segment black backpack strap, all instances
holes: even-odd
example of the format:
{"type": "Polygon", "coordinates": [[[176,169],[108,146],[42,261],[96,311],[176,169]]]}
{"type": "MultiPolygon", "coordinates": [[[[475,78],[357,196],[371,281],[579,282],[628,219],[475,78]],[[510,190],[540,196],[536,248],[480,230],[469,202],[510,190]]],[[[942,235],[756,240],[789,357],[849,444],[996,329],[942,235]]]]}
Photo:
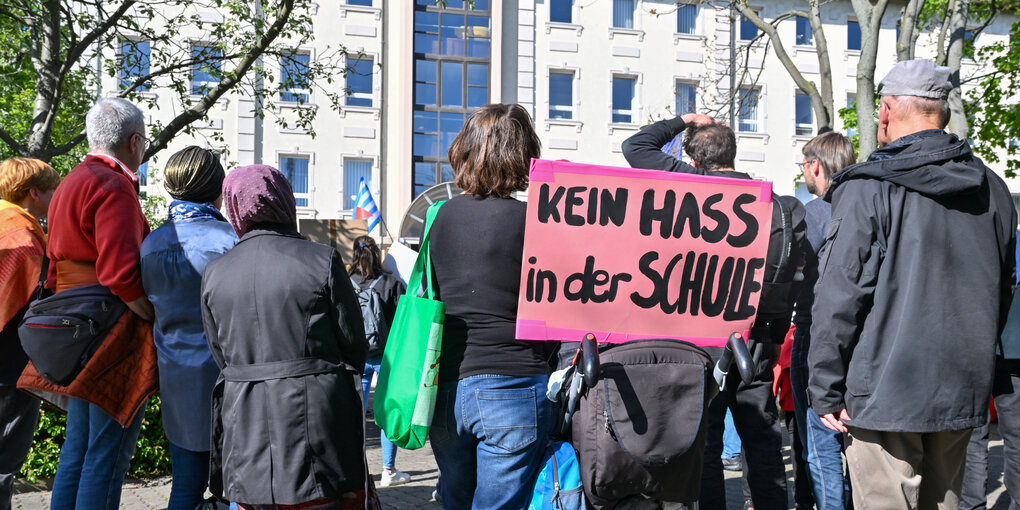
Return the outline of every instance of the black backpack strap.
{"type": "Polygon", "coordinates": [[[792,223],[792,211],[784,205],[781,197],[774,196],[774,202],[779,208],[782,224],[782,249],[773,278],[772,284],[780,282],[780,275],[786,272],[789,262],[791,254],[793,240],[792,223]]]}
{"type": "Polygon", "coordinates": [[[34,292],[34,299],[41,299],[45,290],[48,274],[50,260],[46,254],[43,255],[41,270],[36,290],[34,292]]]}

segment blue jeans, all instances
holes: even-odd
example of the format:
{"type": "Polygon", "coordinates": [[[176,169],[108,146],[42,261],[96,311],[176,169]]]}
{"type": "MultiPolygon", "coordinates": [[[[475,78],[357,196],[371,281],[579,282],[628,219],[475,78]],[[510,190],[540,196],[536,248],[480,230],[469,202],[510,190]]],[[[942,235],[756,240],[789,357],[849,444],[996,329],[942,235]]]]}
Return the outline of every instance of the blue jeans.
{"type": "Polygon", "coordinates": [[[170,442],[169,447],[172,470],[172,486],[167,510],[194,510],[204,499],[204,493],[208,485],[209,473],[210,451],[199,452],[188,450],[170,442]]]}
{"type": "Polygon", "coordinates": [[[722,459],[731,458],[741,453],[741,441],[733,421],[732,413],[727,409],[725,420],[725,425],[723,437],[723,444],[722,459]]]}
{"type": "MultiPolygon", "coordinates": [[[[371,384],[374,373],[380,371],[381,361],[381,355],[371,357],[366,360],[365,368],[362,376],[362,380],[364,400],[364,411],[367,413],[369,403],[371,384]]],[[[397,451],[397,447],[386,436],[385,432],[380,432],[380,440],[382,451],[383,469],[394,469],[397,451]]]]}
{"type": "Polygon", "coordinates": [[[818,510],[842,510],[850,500],[849,495],[850,486],[849,478],[844,475],[842,455],[843,447],[843,435],[825,427],[820,418],[808,405],[807,390],[809,373],[807,365],[807,358],[810,341],[810,337],[807,327],[798,326],[795,330],[791,358],[791,384],[795,410],[795,418],[798,432],[804,440],[804,450],[816,503],[818,510]]]}
{"type": "Polygon", "coordinates": [[[431,445],[442,477],[441,494],[446,509],[519,509],[525,507],[531,495],[531,484],[545,453],[555,420],[553,405],[545,396],[548,376],[527,376],[477,375],[454,382],[440,384],[430,436],[431,445]]]}
{"type": "Polygon", "coordinates": [[[92,510],[115,509],[119,507],[123,479],[134,451],[144,413],[144,405],[126,429],[97,406],[73,397],[69,402],[65,440],[62,446],[51,498],[51,510],[92,510]]]}

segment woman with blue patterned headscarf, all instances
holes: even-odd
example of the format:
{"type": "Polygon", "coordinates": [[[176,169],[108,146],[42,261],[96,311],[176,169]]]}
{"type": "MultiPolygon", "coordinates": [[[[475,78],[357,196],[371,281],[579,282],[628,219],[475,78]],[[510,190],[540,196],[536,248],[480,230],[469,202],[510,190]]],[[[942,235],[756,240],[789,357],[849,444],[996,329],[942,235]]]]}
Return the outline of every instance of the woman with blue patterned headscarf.
{"type": "Polygon", "coordinates": [[[168,510],[193,509],[201,503],[208,482],[209,470],[211,394],[219,369],[213,359],[204,333],[200,305],[201,280],[206,265],[232,248],[239,241],[231,226],[220,212],[225,172],[216,155],[208,150],[191,145],[170,157],[164,172],[165,187],[173,199],[167,221],[144,240],[141,249],[141,265],[143,285],[155,311],[153,336],[157,347],[163,424],[170,446],[173,480],[168,510]]]}

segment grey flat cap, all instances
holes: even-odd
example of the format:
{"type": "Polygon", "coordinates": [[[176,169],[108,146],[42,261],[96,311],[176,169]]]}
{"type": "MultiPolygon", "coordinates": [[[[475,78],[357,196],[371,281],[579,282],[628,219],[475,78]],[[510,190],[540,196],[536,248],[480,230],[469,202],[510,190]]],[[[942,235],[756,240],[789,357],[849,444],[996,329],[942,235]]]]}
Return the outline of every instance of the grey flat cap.
{"type": "Polygon", "coordinates": [[[879,96],[912,96],[942,100],[946,100],[952,88],[950,80],[951,70],[947,67],[937,66],[932,60],[917,59],[898,62],[879,84],[878,89],[879,96]]]}

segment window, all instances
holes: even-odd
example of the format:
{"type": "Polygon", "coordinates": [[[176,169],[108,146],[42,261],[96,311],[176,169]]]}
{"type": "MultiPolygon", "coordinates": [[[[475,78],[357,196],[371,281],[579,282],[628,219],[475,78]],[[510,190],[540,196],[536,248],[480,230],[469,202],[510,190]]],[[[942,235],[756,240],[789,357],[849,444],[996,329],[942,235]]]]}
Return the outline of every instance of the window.
{"type": "Polygon", "coordinates": [[[741,16],[739,28],[739,40],[744,41],[748,41],[752,40],[758,36],[759,30],[755,24],[749,19],[743,16],[741,16]]]}
{"type": "Polygon", "coordinates": [[[220,81],[222,50],[210,45],[205,45],[197,44],[192,46],[192,59],[197,61],[192,66],[191,93],[194,95],[203,95],[221,82],[220,81]]]}
{"type": "Polygon", "coordinates": [[[612,27],[617,28],[634,29],[634,17],[636,9],[636,0],[613,0],[613,20],[612,27]]]}
{"type": "Polygon", "coordinates": [[[309,207],[309,156],[281,156],[280,161],[280,170],[286,176],[292,187],[296,201],[297,207],[309,207]]]}
{"type": "Polygon", "coordinates": [[[633,123],[635,119],[634,104],[636,79],[632,77],[614,76],[612,82],[612,123],[633,123]]]}
{"type": "Polygon", "coordinates": [[[573,0],[549,0],[550,10],[550,22],[572,23],[573,0]]]}
{"type": "MultiPolygon", "coordinates": [[[[137,79],[148,75],[150,71],[150,42],[146,41],[140,41],[126,40],[121,42],[121,52],[122,60],[120,72],[120,84],[121,88],[125,89],[131,86],[137,79]]],[[[149,91],[149,85],[146,81],[134,90],[141,92],[145,92],[149,91]]]]}
{"type": "Polygon", "coordinates": [[[148,161],[141,163],[136,173],[138,178],[139,190],[139,195],[144,198],[147,194],[148,188],[148,161]]]}
{"type": "Polygon", "coordinates": [[[798,136],[808,136],[813,135],[814,131],[813,115],[811,102],[809,95],[797,91],[795,99],[795,134],[798,136]]]}
{"type": "Polygon", "coordinates": [[[847,25],[847,50],[853,50],[860,51],[861,47],[861,30],[858,21],[848,20],[847,25]]]}
{"type": "Polygon", "coordinates": [[[572,119],[574,110],[573,105],[573,89],[574,73],[558,71],[550,73],[549,82],[549,119],[572,119]]]}
{"type": "Polygon", "coordinates": [[[475,0],[473,10],[464,0],[446,0],[445,7],[433,0],[415,0],[413,49],[414,59],[413,117],[412,152],[413,196],[416,196],[432,185],[453,179],[453,171],[447,160],[448,148],[470,114],[489,102],[489,85],[491,43],[489,1],[475,0]]]}
{"type": "Polygon", "coordinates": [[[738,92],[738,131],[743,132],[760,132],[759,117],[759,90],[754,88],[740,88],[738,92]]]}
{"type": "Polygon", "coordinates": [[[799,16],[795,18],[796,22],[796,38],[795,45],[813,46],[813,39],[812,28],[809,19],[799,16]]]}
{"type": "Polygon", "coordinates": [[[356,197],[360,184],[362,177],[371,190],[372,160],[344,159],[344,195],[343,210],[354,210],[356,197]]]}
{"type": "Polygon", "coordinates": [[[366,6],[372,6],[372,1],[374,0],[348,0],[345,2],[347,5],[366,6]]]}
{"type": "Polygon", "coordinates": [[[677,7],[677,33],[686,34],[695,34],[696,30],[698,13],[698,9],[697,5],[689,4],[684,4],[677,7]]]}
{"type": "Polygon", "coordinates": [[[281,101],[304,103],[309,102],[310,86],[308,78],[310,66],[310,54],[290,53],[282,55],[281,66],[281,101]]]}
{"type": "Polygon", "coordinates": [[[348,66],[346,81],[348,90],[346,101],[347,106],[373,107],[373,76],[374,68],[372,58],[348,58],[347,62],[348,66]]]}
{"type": "MultiPolygon", "coordinates": [[[[848,94],[846,101],[846,108],[852,109],[856,109],[856,98],[855,94],[848,94]]],[[[851,137],[857,134],[857,130],[847,127],[846,130],[846,136],[851,137]]]]}
{"type": "Polygon", "coordinates": [[[687,113],[693,113],[696,109],[696,91],[697,87],[694,83],[681,82],[677,81],[675,89],[675,115],[681,115],[687,113]]]}

